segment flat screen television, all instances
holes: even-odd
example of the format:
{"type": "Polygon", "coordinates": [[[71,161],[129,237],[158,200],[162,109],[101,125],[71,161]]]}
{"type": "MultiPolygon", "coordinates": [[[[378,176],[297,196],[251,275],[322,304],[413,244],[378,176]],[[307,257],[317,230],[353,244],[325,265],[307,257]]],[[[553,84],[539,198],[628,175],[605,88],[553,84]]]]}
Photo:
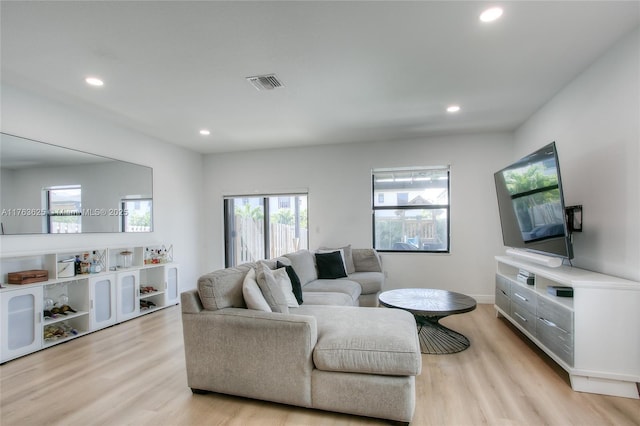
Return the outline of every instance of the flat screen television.
{"type": "Polygon", "coordinates": [[[570,234],[568,230],[558,156],[555,143],[552,142],[494,174],[504,246],[520,249],[540,254],[569,259],[574,258],[570,234]]]}

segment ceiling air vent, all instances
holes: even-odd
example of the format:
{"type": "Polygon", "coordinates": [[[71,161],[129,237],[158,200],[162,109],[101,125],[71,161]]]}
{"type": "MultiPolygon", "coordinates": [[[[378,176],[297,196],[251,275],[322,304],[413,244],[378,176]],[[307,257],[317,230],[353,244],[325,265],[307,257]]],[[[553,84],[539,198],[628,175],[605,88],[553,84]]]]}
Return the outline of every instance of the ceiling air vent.
{"type": "Polygon", "coordinates": [[[259,91],[266,90],[271,90],[275,88],[284,87],[282,83],[278,80],[274,73],[268,75],[254,76],[245,78],[259,91]]]}

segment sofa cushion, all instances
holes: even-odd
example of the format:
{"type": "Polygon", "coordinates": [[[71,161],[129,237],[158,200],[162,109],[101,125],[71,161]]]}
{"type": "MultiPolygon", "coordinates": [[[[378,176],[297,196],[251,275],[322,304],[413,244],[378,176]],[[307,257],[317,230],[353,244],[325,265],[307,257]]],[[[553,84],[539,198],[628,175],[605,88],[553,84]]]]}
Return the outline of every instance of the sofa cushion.
{"type": "Polygon", "coordinates": [[[284,267],[288,276],[290,280],[293,292],[294,295],[298,304],[303,304],[303,297],[301,285],[300,280],[298,276],[292,266],[283,264],[282,262],[278,260],[275,266],[279,269],[284,267]]]}
{"type": "Polygon", "coordinates": [[[381,291],[384,280],[384,274],[380,272],[354,272],[347,277],[346,280],[354,281],[360,284],[362,289],[361,294],[373,294],[381,291]]]}
{"type": "Polygon", "coordinates": [[[343,257],[340,251],[335,251],[328,253],[315,253],[315,256],[319,279],[334,279],[347,277],[347,275],[343,257]]]}
{"type": "Polygon", "coordinates": [[[345,279],[318,279],[307,284],[303,288],[303,292],[307,293],[314,292],[330,292],[347,294],[352,300],[353,305],[358,306],[357,302],[362,290],[361,286],[356,282],[345,279]]]}
{"type": "Polygon", "coordinates": [[[288,265],[286,266],[291,266],[291,262],[289,258],[288,258],[283,255],[271,260],[276,262],[276,268],[279,268],[279,266],[277,266],[278,263],[282,264],[283,266],[288,265]]]}
{"type": "MultiPolygon", "coordinates": [[[[354,301],[351,296],[345,293],[333,292],[328,292],[313,291],[309,292],[304,292],[305,305],[323,305],[346,306],[358,306],[358,301],[354,301]]],[[[290,313],[297,313],[291,310],[290,310],[290,313]]]]}
{"type": "Polygon", "coordinates": [[[353,249],[352,252],[353,259],[356,271],[361,272],[382,272],[381,261],[375,249],[353,249]]]}
{"type": "Polygon", "coordinates": [[[339,250],[341,250],[343,257],[347,274],[351,274],[351,273],[355,272],[355,267],[353,259],[352,250],[351,245],[347,245],[347,246],[335,248],[321,247],[319,251],[325,252],[329,252],[339,250]]]}
{"type": "Polygon", "coordinates": [[[421,355],[414,316],[409,313],[399,309],[329,306],[311,306],[307,305],[296,310],[316,317],[318,331],[318,339],[313,354],[314,365],[320,370],[330,371],[402,376],[419,374],[421,370],[421,355]]]}
{"type": "Polygon", "coordinates": [[[296,252],[283,255],[289,259],[293,268],[300,280],[302,286],[318,278],[313,255],[309,250],[300,250],[296,252]]]}
{"type": "Polygon", "coordinates": [[[272,310],[264,297],[256,280],[256,276],[255,269],[251,268],[246,275],[243,282],[243,295],[248,309],[250,309],[268,312],[272,312],[272,310]]]}
{"type": "MultiPolygon", "coordinates": [[[[262,293],[273,312],[285,313],[289,313],[288,306],[288,301],[282,288],[280,283],[273,272],[265,262],[258,262],[256,266],[256,279],[262,293]]],[[[287,273],[283,270],[285,277],[287,273]]]]}
{"type": "Polygon", "coordinates": [[[244,278],[247,272],[255,265],[251,264],[244,264],[237,267],[223,269],[203,275],[198,280],[198,291],[203,307],[208,310],[216,310],[229,307],[246,308],[242,290],[244,278]]]}

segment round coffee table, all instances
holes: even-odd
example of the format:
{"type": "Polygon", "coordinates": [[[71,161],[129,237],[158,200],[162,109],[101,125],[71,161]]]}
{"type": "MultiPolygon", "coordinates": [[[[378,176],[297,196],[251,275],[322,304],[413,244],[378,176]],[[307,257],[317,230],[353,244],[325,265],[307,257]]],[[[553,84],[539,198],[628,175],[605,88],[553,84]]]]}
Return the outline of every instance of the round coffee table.
{"type": "Polygon", "coordinates": [[[386,307],[403,309],[412,313],[416,320],[422,353],[431,354],[449,354],[463,351],[469,347],[470,343],[467,337],[440,324],[439,320],[447,316],[471,311],[476,308],[476,300],[469,296],[463,294],[445,290],[416,288],[407,288],[387,291],[380,294],[379,299],[380,304],[386,307]]]}

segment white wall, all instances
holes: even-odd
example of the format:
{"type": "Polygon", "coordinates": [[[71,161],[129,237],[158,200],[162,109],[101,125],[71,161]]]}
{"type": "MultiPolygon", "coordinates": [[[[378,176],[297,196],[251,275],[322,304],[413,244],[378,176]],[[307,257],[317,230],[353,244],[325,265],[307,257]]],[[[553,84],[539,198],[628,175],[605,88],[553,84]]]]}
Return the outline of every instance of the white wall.
{"type": "Polygon", "coordinates": [[[77,235],[0,235],[0,251],[3,255],[15,252],[40,251],[66,249],[86,249],[107,247],[164,244],[174,244],[174,258],[181,266],[181,289],[194,288],[198,276],[202,273],[200,257],[202,252],[200,244],[202,237],[202,156],[198,154],[109,123],[104,120],[14,87],[2,86],[1,99],[1,123],[3,132],[148,166],[153,168],[154,232],[129,234],[115,233],[96,233],[77,235]]]}
{"type": "Polygon", "coordinates": [[[350,244],[354,247],[372,247],[371,202],[371,172],[372,168],[441,165],[451,164],[451,254],[383,254],[383,262],[388,275],[386,288],[411,287],[440,288],[463,292],[478,297],[479,301],[492,301],[494,290],[494,255],[503,253],[493,178],[493,173],[510,162],[513,157],[511,134],[486,134],[482,135],[457,135],[416,141],[339,145],[211,155],[205,156],[205,232],[207,236],[206,269],[213,270],[224,266],[223,209],[223,195],[269,193],[290,190],[309,189],[308,211],[310,248],[350,244]]]}
{"type": "Polygon", "coordinates": [[[582,73],[516,131],[516,155],[522,156],[552,141],[557,141],[566,205],[583,204],[583,232],[574,235],[575,266],[638,281],[640,277],[640,54],[640,33],[638,29],[617,43],[602,57],[582,73]]]}

